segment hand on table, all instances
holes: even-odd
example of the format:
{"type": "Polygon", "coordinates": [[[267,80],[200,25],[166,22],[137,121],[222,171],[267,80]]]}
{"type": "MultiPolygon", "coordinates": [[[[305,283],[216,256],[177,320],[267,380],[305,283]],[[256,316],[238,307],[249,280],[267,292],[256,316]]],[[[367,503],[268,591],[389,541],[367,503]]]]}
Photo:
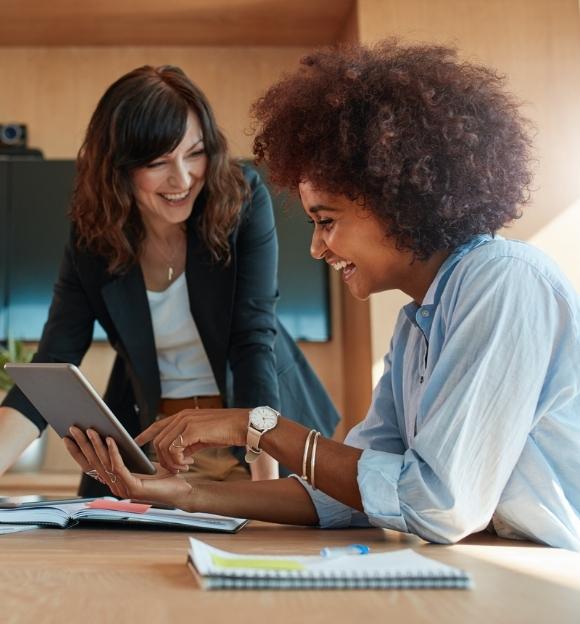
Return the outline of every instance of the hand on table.
{"type": "Polygon", "coordinates": [[[247,433],[249,409],[233,409],[214,409],[208,410],[192,409],[184,410],[170,417],[162,419],[149,427],[135,438],[135,442],[140,446],[148,442],[153,441],[159,463],[166,469],[174,473],[184,469],[194,461],[194,453],[204,448],[215,447],[245,446],[247,433]]]}

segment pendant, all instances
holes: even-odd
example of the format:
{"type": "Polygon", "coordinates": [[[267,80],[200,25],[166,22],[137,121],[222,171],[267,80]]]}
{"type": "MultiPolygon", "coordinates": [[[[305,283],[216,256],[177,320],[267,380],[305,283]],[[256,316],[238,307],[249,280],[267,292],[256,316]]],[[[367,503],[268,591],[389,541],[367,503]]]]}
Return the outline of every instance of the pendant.
{"type": "Polygon", "coordinates": [[[173,278],[174,270],[172,266],[169,266],[168,269],[168,281],[171,282],[173,278]]]}

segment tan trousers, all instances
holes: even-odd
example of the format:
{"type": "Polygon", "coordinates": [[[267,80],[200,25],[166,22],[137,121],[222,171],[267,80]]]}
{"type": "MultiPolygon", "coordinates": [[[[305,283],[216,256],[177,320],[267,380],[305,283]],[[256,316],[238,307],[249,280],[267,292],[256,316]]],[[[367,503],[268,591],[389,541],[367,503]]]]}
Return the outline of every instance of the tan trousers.
{"type": "MultiPolygon", "coordinates": [[[[187,473],[183,473],[183,478],[189,482],[200,480],[229,481],[247,480],[251,479],[249,471],[237,459],[233,454],[230,448],[208,448],[197,452],[194,456],[195,461],[187,473]]],[[[212,397],[194,397],[183,399],[161,399],[158,418],[163,418],[174,414],[184,409],[218,409],[224,407],[220,396],[212,397]]],[[[153,461],[157,461],[155,450],[152,446],[148,457],[153,461]]]]}

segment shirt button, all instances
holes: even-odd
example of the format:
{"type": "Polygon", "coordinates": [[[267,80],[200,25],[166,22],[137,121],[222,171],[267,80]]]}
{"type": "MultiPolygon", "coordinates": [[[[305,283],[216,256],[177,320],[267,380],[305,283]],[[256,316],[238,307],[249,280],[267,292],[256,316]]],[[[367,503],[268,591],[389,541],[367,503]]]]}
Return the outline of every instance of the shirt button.
{"type": "Polygon", "coordinates": [[[421,316],[425,318],[430,316],[430,314],[429,310],[423,309],[421,311],[421,316]]]}

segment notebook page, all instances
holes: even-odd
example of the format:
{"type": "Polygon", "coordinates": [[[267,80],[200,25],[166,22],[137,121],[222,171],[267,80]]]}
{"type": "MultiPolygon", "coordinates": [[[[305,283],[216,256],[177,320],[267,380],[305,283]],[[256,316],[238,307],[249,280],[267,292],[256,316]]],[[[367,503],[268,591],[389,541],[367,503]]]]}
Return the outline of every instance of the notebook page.
{"type": "Polygon", "coordinates": [[[57,505],[56,504],[26,508],[4,509],[0,510],[0,523],[12,523],[17,524],[21,523],[30,524],[50,524],[65,527],[74,513],[83,508],[84,503],[71,503],[67,504],[57,505]]]}
{"type": "Polygon", "coordinates": [[[144,524],[161,525],[165,524],[219,531],[234,531],[246,522],[246,520],[209,514],[191,513],[176,509],[175,510],[149,509],[143,513],[136,513],[127,511],[93,508],[83,506],[73,516],[78,519],[93,520],[121,520],[144,524]]]}

